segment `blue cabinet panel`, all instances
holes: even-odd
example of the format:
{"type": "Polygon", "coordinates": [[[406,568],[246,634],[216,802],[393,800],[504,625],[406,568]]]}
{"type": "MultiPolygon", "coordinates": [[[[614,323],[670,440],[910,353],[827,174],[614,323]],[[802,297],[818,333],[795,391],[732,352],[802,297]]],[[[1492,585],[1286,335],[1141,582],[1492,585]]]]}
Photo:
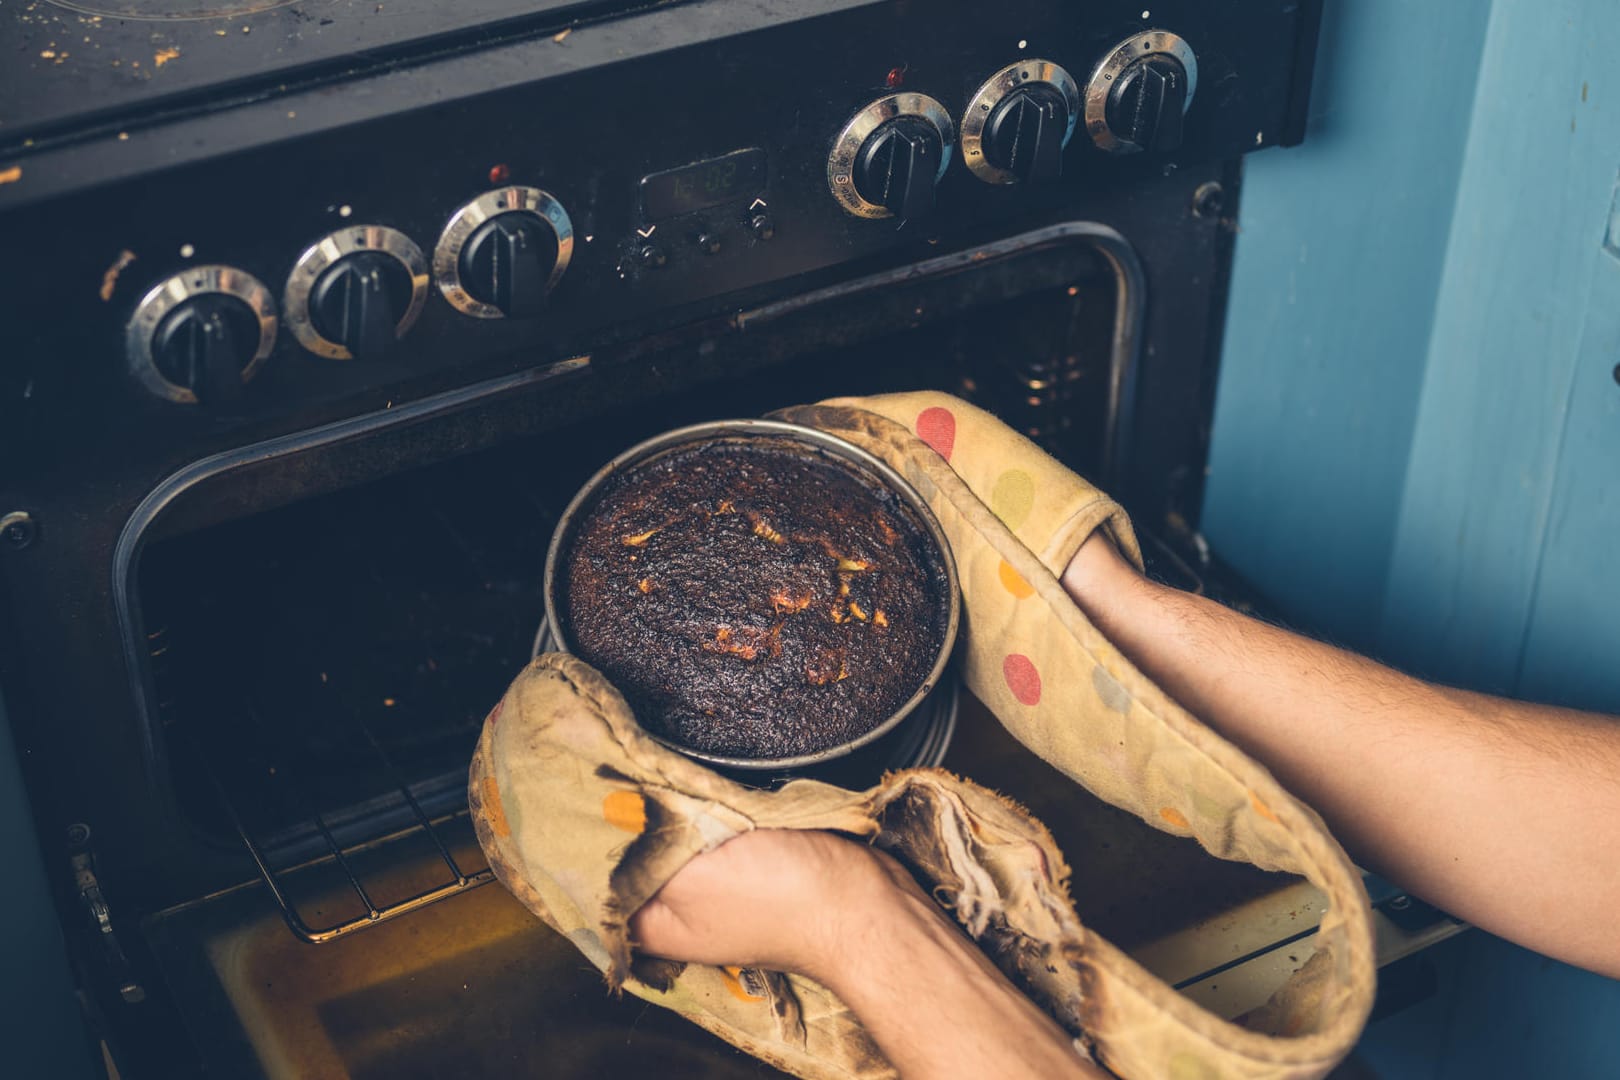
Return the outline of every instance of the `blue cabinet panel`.
{"type": "Polygon", "coordinates": [[[1289,616],[1354,645],[1369,646],[1377,632],[1385,573],[1410,443],[1489,4],[1426,5],[1383,0],[1327,4],[1307,142],[1299,148],[1248,159],[1202,527],[1216,549],[1276,598],[1289,616]],[[1422,63],[1401,63],[1391,35],[1419,44],[1422,63]]]}
{"type": "MultiPolygon", "coordinates": [[[[1381,650],[1425,674],[1483,689],[1514,692],[1552,519],[1570,406],[1578,397],[1616,388],[1596,385],[1580,363],[1597,284],[1593,275],[1613,262],[1603,249],[1620,151],[1620,7],[1583,0],[1499,0],[1494,6],[1436,316],[1385,599],[1381,650]]],[[[1574,508],[1564,527],[1595,542],[1599,524],[1574,508]]]]}
{"type": "MultiPolygon", "coordinates": [[[[1620,361],[1620,256],[1606,252],[1595,261],[1576,358],[1542,554],[1525,636],[1518,693],[1531,698],[1620,713],[1620,388],[1615,373],[1620,361]]],[[[1606,99],[1620,104],[1620,91],[1606,99]]],[[[1619,142],[1612,151],[1620,159],[1619,142]]]]}

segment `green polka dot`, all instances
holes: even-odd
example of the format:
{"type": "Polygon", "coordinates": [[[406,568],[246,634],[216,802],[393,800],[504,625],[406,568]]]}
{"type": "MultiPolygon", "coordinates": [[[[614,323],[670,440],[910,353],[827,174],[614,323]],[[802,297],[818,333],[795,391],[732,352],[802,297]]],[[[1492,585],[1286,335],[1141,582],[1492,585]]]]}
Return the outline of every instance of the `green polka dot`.
{"type": "Polygon", "coordinates": [[[1034,482],[1026,472],[1014,469],[1002,473],[995,483],[991,495],[991,508],[1009,529],[1015,530],[1023,524],[1032,509],[1034,500],[1034,482]]]}
{"type": "Polygon", "coordinates": [[[1130,693],[1109,673],[1100,665],[1093,667],[1092,676],[1093,686],[1098,696],[1105,706],[1123,714],[1129,710],[1132,699],[1130,693]]]}
{"type": "Polygon", "coordinates": [[[1168,1074],[1169,1080],[1222,1080],[1222,1075],[1218,1070],[1190,1052],[1177,1052],[1170,1060],[1168,1074]]]}
{"type": "Polygon", "coordinates": [[[1191,789],[1189,793],[1191,797],[1192,804],[1197,813],[1204,818],[1217,821],[1223,819],[1227,813],[1227,804],[1208,795],[1196,789],[1191,789]]]}

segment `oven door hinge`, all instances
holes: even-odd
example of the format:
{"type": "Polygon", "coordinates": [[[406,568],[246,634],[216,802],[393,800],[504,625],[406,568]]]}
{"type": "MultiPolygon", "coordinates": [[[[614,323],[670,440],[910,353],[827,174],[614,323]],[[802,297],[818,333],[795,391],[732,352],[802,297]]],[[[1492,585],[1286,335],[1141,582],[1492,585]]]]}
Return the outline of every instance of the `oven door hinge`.
{"type": "Polygon", "coordinates": [[[107,968],[119,990],[120,996],[126,1003],[135,1004],[145,1000],[145,990],[134,978],[129,962],[115,934],[110,911],[97,877],[94,853],[89,843],[91,834],[88,825],[74,824],[68,828],[69,858],[74,877],[74,888],[94,930],[102,944],[107,968]]]}

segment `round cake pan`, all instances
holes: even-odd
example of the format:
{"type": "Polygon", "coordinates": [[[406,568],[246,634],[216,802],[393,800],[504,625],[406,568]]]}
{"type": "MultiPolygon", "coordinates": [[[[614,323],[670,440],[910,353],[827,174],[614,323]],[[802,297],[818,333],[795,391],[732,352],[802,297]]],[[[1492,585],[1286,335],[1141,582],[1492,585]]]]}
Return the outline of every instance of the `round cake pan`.
{"type": "Polygon", "coordinates": [[[960,621],[960,600],[957,567],[942,528],[923,498],[894,469],[864,450],[840,438],[807,426],[773,420],[741,419],[708,422],[672,430],[645,441],[619,454],[589,479],[574,496],[559,519],[548,549],[543,580],[545,613],[559,649],[567,653],[575,650],[559,602],[560,560],[569,547],[576,526],[593,505],[607,480],[623,469],[648,462],[668,452],[701,443],[746,442],[757,439],[786,440],[803,444],[807,449],[841,459],[869,479],[888,489],[914,514],[932,542],[946,582],[947,620],[939,651],[926,678],[894,712],[858,737],[817,752],[786,758],[749,758],[707,753],[647,731],[654,739],[681,753],[713,765],[742,770],[775,770],[803,768],[840,758],[885,736],[913,712],[940,681],[952,655],[960,621]]]}

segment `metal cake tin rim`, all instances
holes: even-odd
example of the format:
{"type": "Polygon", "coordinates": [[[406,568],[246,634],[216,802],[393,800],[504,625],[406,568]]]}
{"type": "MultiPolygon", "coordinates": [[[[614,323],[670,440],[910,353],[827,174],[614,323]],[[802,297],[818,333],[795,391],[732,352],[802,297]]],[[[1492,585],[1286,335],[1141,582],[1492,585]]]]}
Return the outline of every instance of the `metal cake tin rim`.
{"type": "Polygon", "coordinates": [[[937,551],[944,570],[947,608],[945,630],[932,667],[914,692],[882,722],[853,739],[814,753],[781,758],[745,758],[700,751],[661,736],[642,726],[642,730],[661,745],[706,764],[745,770],[789,769],[818,764],[840,758],[883,737],[913,713],[941,679],[953,655],[961,617],[959,581],[955,558],[939,521],[919,492],[896,470],[866,450],[842,438],[808,426],[780,420],[749,418],[700,422],[663,432],[626,449],[597,470],[577,491],[559,517],[548,546],[543,579],[544,608],[559,651],[576,656],[557,606],[558,558],[581,515],[614,474],[683,445],[739,437],[773,436],[801,442],[845,460],[890,489],[919,519],[937,551]]]}

